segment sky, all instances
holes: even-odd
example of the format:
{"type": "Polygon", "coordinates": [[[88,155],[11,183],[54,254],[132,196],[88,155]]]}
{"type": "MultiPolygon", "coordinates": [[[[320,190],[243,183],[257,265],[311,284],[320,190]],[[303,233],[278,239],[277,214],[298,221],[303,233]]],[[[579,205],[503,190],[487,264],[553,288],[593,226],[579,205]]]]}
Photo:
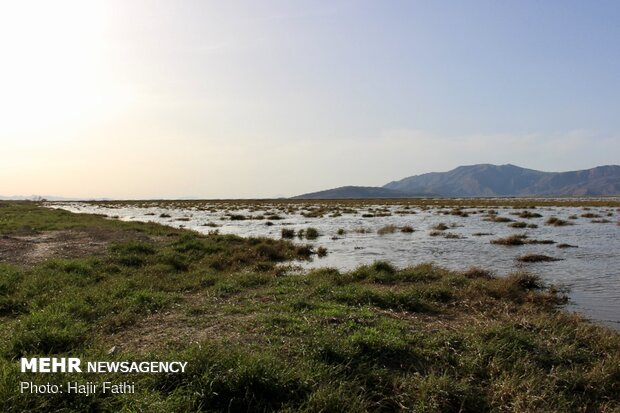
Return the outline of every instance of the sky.
{"type": "Polygon", "coordinates": [[[567,171],[620,162],[620,2],[614,0],[398,1],[145,1],[0,1],[0,195],[42,195],[131,199],[154,198],[251,198],[288,196],[346,185],[378,186],[407,176],[477,163],[511,164],[547,171],[567,171]]]}

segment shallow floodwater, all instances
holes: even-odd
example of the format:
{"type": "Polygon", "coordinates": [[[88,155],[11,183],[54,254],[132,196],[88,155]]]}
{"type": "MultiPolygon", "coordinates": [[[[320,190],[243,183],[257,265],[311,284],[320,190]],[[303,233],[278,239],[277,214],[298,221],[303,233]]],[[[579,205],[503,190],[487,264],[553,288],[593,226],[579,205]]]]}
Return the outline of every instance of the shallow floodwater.
{"type": "Polygon", "coordinates": [[[293,241],[327,247],[328,256],[299,264],[303,267],[334,267],[345,271],[377,260],[388,260],[399,268],[429,261],[453,269],[461,270],[474,266],[489,269],[502,276],[521,268],[541,276],[547,283],[569,289],[570,302],[568,308],[620,330],[620,209],[608,207],[539,207],[532,209],[505,207],[462,208],[468,216],[450,215],[450,208],[410,206],[403,204],[367,204],[277,203],[247,203],[215,201],[186,203],[181,202],[97,203],[63,202],[49,205],[75,212],[102,214],[128,221],[152,221],[176,227],[183,227],[205,233],[216,230],[223,234],[280,238],[283,227],[299,231],[313,226],[321,235],[314,241],[297,238],[293,241]],[[490,244],[491,240],[514,234],[527,234],[528,239],[552,240],[556,243],[513,246],[490,244]],[[518,263],[516,257],[530,253],[545,254],[562,260],[552,262],[518,263]],[[538,228],[511,228],[508,222],[487,221],[489,209],[495,210],[497,216],[529,224],[537,224],[538,228]],[[431,236],[432,228],[441,222],[450,227],[440,234],[451,233],[460,238],[447,238],[442,235],[431,236]],[[554,226],[544,224],[549,217],[558,217],[574,225],[554,226]],[[524,211],[538,213],[543,217],[525,219],[515,215],[524,211]],[[328,211],[321,217],[303,216],[323,207],[328,211]],[[395,232],[380,235],[377,230],[390,225],[396,226],[395,232]],[[415,232],[407,233],[399,231],[404,226],[411,226],[415,232]],[[557,248],[561,243],[573,245],[578,248],[557,248]],[[595,214],[593,218],[583,217],[584,214],[595,214]],[[344,234],[337,234],[343,228],[344,234]]]}

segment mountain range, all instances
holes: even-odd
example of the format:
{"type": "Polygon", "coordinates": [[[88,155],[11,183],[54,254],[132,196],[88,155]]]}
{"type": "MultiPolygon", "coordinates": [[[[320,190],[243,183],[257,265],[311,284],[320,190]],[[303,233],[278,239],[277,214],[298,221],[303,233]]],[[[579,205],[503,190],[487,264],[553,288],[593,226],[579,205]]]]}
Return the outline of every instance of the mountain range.
{"type": "Polygon", "coordinates": [[[524,168],[509,164],[504,165],[478,164],[476,165],[460,166],[447,172],[434,172],[411,176],[397,181],[392,181],[380,187],[370,187],[348,186],[300,195],[294,199],[348,199],[426,197],[435,196],[444,197],[495,197],[524,196],[620,196],[620,165],[599,166],[591,169],[565,172],[545,172],[524,168]]]}

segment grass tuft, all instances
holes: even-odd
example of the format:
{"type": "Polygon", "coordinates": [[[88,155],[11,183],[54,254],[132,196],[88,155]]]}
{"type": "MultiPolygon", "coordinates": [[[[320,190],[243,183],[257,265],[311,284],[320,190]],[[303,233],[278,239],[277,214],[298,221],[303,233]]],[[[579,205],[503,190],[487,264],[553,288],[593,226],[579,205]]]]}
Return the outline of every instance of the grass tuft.
{"type": "Polygon", "coordinates": [[[564,226],[573,225],[571,222],[563,220],[559,218],[555,217],[549,217],[545,222],[546,225],[559,226],[564,226]]]}
{"type": "Polygon", "coordinates": [[[527,255],[520,256],[516,258],[517,261],[524,262],[546,262],[559,261],[560,259],[541,254],[525,254],[527,255]]]}

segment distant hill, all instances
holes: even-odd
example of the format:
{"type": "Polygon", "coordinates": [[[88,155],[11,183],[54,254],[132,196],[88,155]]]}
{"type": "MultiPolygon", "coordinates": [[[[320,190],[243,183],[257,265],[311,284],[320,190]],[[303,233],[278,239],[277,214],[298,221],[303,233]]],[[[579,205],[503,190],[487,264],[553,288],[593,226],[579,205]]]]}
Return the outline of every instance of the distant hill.
{"type": "MultiPolygon", "coordinates": [[[[293,197],[293,199],[366,199],[389,198],[406,198],[414,196],[409,193],[397,190],[378,187],[346,186],[317,192],[309,193],[293,197]]],[[[424,194],[427,196],[432,196],[429,194],[424,194]]]]}
{"type": "Polygon", "coordinates": [[[620,165],[601,166],[585,170],[565,172],[545,172],[528,169],[509,164],[503,165],[479,164],[480,165],[461,166],[447,172],[437,173],[428,173],[409,177],[386,184],[383,188],[401,191],[406,193],[415,192],[430,192],[449,197],[504,196],[607,196],[620,195],[620,165]]]}
{"type": "Polygon", "coordinates": [[[478,165],[460,166],[448,172],[435,172],[412,176],[377,187],[348,186],[300,195],[293,199],[345,199],[431,197],[435,196],[452,197],[534,196],[620,196],[620,166],[616,165],[601,166],[585,170],[565,172],[545,172],[523,168],[509,164],[505,165],[479,164],[478,165]]]}

